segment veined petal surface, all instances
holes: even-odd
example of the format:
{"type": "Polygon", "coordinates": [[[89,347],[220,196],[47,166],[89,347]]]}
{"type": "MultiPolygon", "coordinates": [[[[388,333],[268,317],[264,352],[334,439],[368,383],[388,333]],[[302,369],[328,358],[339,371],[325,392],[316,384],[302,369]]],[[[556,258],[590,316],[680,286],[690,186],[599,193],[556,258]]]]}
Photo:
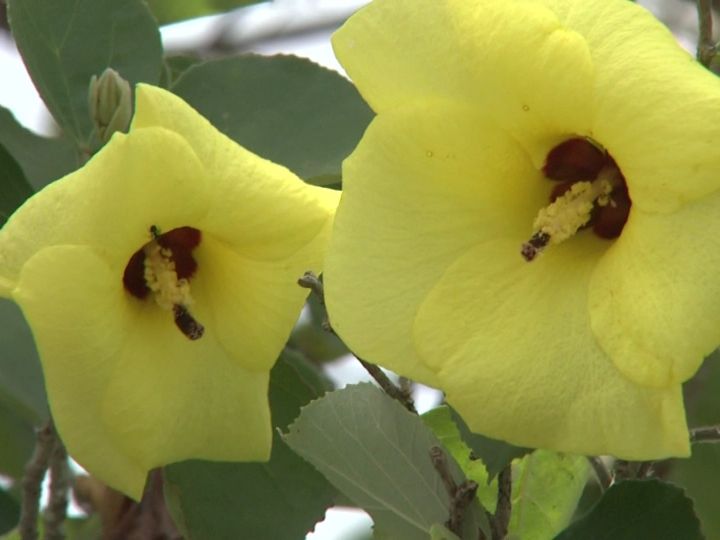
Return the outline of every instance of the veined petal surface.
{"type": "Polygon", "coordinates": [[[472,430],[522,446],[539,447],[583,454],[611,453],[627,459],[646,459],[689,454],[689,444],[679,383],[658,389],[637,386],[615,368],[593,338],[587,307],[588,283],[598,258],[608,246],[599,239],[574,239],[529,265],[517,255],[517,244],[503,239],[478,245],[449,268],[421,306],[415,322],[414,336],[421,359],[435,371],[450,404],[457,408],[472,430]]]}

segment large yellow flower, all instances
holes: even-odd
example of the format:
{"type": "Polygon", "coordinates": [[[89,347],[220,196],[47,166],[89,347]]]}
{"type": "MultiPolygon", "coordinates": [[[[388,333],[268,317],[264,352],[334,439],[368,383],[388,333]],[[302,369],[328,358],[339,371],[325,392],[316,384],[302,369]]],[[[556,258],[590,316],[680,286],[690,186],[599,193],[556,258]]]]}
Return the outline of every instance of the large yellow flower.
{"type": "Polygon", "coordinates": [[[333,38],[337,56],[377,114],[355,153],[344,164],[344,189],[326,266],[327,299],[333,326],[357,353],[412,378],[440,387],[474,430],[518,444],[591,454],[611,453],[627,459],[645,459],[690,453],[680,386],[720,342],[720,281],[714,265],[720,217],[720,82],[677,46],[671,34],[644,9],[626,0],[377,0],[354,16],[333,38]]]}
{"type": "Polygon", "coordinates": [[[128,135],[118,134],[81,169],[52,184],[27,201],[0,230],[0,292],[18,302],[32,328],[41,357],[51,409],[59,431],[71,454],[87,469],[109,485],[139,499],[148,469],[192,457],[213,460],[268,460],[272,437],[267,395],[269,372],[295,321],[306,295],[295,279],[310,267],[319,270],[337,199],[335,192],[306,185],[288,170],[252,154],[224,136],[182,100],[159,88],[138,86],[135,118],[128,135]]]}

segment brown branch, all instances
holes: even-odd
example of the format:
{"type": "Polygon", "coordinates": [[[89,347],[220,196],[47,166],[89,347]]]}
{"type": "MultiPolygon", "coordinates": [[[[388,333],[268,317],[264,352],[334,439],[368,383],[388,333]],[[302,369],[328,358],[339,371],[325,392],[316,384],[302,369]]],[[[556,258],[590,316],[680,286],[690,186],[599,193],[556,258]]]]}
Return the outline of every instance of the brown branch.
{"type": "Polygon", "coordinates": [[[68,494],[73,481],[73,477],[68,462],[68,455],[63,443],[56,434],[54,448],[49,461],[50,480],[48,505],[45,511],[45,527],[44,540],[64,540],[63,524],[67,516],[68,494]]]}
{"type": "Polygon", "coordinates": [[[609,488],[612,483],[612,477],[608,469],[600,458],[596,456],[587,456],[587,458],[593,468],[594,471],[602,491],[604,491],[609,488]]]}
{"type": "Polygon", "coordinates": [[[697,6],[699,26],[699,35],[697,49],[697,58],[704,66],[709,67],[717,52],[715,44],[712,37],[712,0],[697,0],[697,6]]]}
{"type": "Polygon", "coordinates": [[[699,443],[720,443],[720,425],[714,425],[712,426],[706,426],[694,428],[690,430],[690,441],[692,444],[699,443]]]}
{"type": "Polygon", "coordinates": [[[447,466],[446,456],[441,448],[437,446],[432,446],[429,451],[431,460],[443,483],[450,499],[449,518],[444,525],[457,536],[462,536],[462,525],[465,511],[475,498],[478,487],[476,482],[467,480],[458,485],[454,480],[447,466]]]}
{"type": "Polygon", "coordinates": [[[502,540],[506,538],[508,531],[510,521],[512,505],[511,496],[512,498],[512,476],[511,465],[508,464],[498,475],[498,491],[496,509],[492,523],[493,535],[493,540],[502,540]]]}
{"type": "MultiPolygon", "coordinates": [[[[406,409],[412,413],[417,414],[412,398],[408,392],[396,386],[384,372],[383,370],[376,365],[364,360],[352,351],[350,351],[382,389],[387,394],[392,398],[400,402],[406,409]]],[[[324,293],[324,287],[322,282],[314,273],[307,271],[303,276],[298,279],[298,283],[301,287],[309,289],[314,293],[323,307],[325,306],[324,293]]],[[[323,327],[326,331],[335,333],[326,311],[323,327]]]]}
{"type": "Polygon", "coordinates": [[[19,526],[21,540],[38,540],[38,520],[42,482],[49,465],[50,458],[55,446],[56,438],[52,419],[46,425],[36,431],[36,444],[32,455],[25,467],[22,483],[22,505],[19,526]]]}

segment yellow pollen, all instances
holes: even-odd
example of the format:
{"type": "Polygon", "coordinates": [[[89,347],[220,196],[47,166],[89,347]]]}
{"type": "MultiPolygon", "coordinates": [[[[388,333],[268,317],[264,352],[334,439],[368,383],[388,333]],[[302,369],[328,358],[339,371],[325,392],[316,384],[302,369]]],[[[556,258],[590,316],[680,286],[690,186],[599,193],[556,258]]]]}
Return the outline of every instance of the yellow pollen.
{"type": "Polygon", "coordinates": [[[528,261],[532,261],[547,245],[558,244],[572,237],[578,230],[589,222],[595,205],[602,206],[615,204],[610,195],[614,188],[622,182],[616,168],[609,167],[602,170],[595,181],[579,181],[575,183],[562,195],[550,204],[540,210],[533,224],[533,234],[528,242],[522,245],[521,255],[528,261]]]}
{"type": "Polygon", "coordinates": [[[190,286],[187,279],[178,279],[175,264],[171,257],[172,253],[169,249],[163,248],[155,241],[151,241],[144,249],[145,259],[144,278],[149,289],[153,292],[157,303],[162,309],[173,310],[175,305],[188,306],[192,304],[192,299],[190,295],[190,286]]]}

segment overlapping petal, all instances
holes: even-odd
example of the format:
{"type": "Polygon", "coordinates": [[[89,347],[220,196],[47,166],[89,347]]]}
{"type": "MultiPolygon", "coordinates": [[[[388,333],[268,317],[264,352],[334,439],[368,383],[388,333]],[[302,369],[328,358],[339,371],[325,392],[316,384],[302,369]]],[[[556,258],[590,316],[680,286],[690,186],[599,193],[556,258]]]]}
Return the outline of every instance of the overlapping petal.
{"type": "Polygon", "coordinates": [[[685,206],[679,212],[659,215],[634,212],[622,235],[597,265],[590,286],[589,304],[593,330],[599,342],[621,372],[638,384],[657,387],[663,387],[684,382],[696,372],[705,357],[715,349],[720,341],[720,283],[712,269],[716,267],[715,260],[720,252],[719,239],[712,233],[720,227],[720,193],[685,206]]]}
{"type": "Polygon", "coordinates": [[[525,236],[538,204],[547,197],[547,188],[540,183],[528,157],[512,138],[491,128],[492,122],[464,107],[455,107],[447,101],[433,101],[388,112],[377,117],[366,132],[362,143],[344,164],[345,187],[328,252],[325,275],[328,307],[334,327],[353,350],[362,356],[429,383],[434,381],[433,375],[419,361],[412,345],[412,321],[421,302],[453,261],[478,242],[493,235],[525,236]]]}
{"type": "Polygon", "coordinates": [[[614,455],[630,459],[689,454],[689,446],[679,383],[656,389],[639,386],[619,372],[598,345],[592,333],[587,308],[588,284],[597,260],[607,248],[606,242],[587,236],[552,250],[530,265],[517,256],[517,243],[510,240],[495,240],[479,244],[449,268],[421,306],[415,322],[414,337],[421,359],[435,370],[450,403],[458,409],[473,430],[520,445],[597,455],[612,449],[614,455]]]}

